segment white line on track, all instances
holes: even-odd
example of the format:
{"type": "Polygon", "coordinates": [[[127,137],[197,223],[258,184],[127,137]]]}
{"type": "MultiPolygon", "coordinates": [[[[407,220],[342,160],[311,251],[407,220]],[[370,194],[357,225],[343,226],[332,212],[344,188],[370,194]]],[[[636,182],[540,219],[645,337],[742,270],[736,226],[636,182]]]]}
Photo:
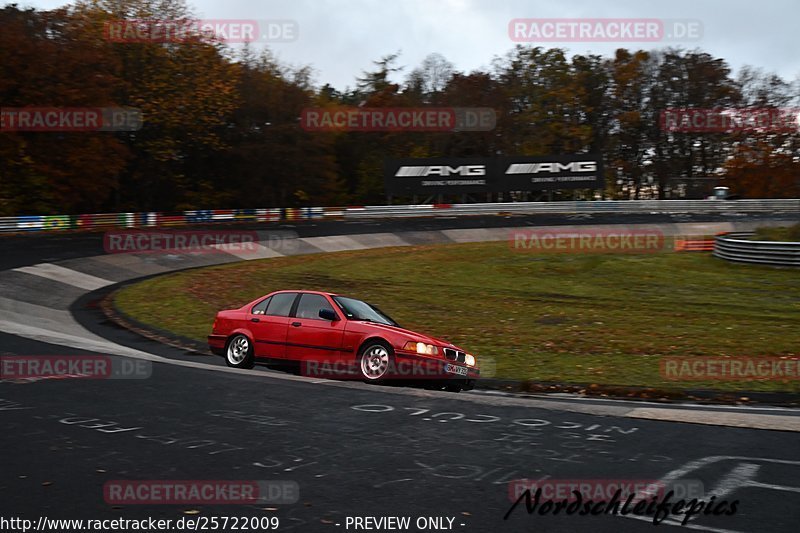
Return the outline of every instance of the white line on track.
{"type": "Polygon", "coordinates": [[[247,261],[252,260],[280,257],[285,255],[257,242],[248,244],[252,249],[244,250],[238,250],[236,246],[228,244],[210,245],[214,248],[247,261]]]}
{"type": "MultiPolygon", "coordinates": [[[[544,399],[552,401],[563,400],[579,402],[600,403],[627,403],[639,406],[651,406],[674,409],[679,408],[694,409],[706,411],[715,410],[742,410],[787,412],[800,414],[800,409],[774,406],[759,406],[737,405],[682,403],[672,403],[654,402],[643,400],[623,400],[619,399],[586,397],[564,393],[555,393],[551,395],[535,394],[526,394],[522,396],[526,398],[544,399]]],[[[475,390],[468,393],[472,394],[515,397],[521,397],[519,396],[503,391],[483,390],[475,390]]]]}
{"type": "Polygon", "coordinates": [[[63,283],[86,290],[91,291],[99,289],[115,283],[115,282],[107,280],[50,263],[41,263],[36,265],[19,267],[12,270],[15,271],[29,274],[63,283]]]}

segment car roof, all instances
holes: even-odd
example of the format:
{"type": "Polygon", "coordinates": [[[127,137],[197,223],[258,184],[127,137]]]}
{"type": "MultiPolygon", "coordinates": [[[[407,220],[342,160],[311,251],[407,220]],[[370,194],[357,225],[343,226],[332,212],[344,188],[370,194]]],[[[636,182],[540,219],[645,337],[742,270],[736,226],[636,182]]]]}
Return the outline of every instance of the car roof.
{"type": "Polygon", "coordinates": [[[335,293],[326,292],[318,291],[305,290],[295,289],[285,289],[281,290],[275,291],[269,294],[286,293],[303,293],[312,294],[325,295],[333,297],[334,296],[339,296],[335,293]]]}

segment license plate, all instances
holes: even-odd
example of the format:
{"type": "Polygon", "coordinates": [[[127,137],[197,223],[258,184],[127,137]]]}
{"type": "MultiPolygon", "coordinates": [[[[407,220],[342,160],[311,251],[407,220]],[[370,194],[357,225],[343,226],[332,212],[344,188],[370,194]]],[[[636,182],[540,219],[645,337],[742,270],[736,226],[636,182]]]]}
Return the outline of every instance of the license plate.
{"type": "Polygon", "coordinates": [[[445,372],[459,375],[464,376],[468,376],[468,371],[466,367],[462,367],[450,364],[445,364],[445,372]]]}

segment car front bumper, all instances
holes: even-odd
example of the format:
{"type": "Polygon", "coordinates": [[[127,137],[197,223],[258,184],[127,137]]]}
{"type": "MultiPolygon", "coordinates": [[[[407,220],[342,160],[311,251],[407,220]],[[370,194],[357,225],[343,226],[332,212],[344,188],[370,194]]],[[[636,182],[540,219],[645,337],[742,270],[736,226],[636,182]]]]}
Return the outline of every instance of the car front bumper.
{"type": "Polygon", "coordinates": [[[480,369],[476,367],[470,367],[465,364],[444,359],[422,355],[415,352],[409,352],[401,350],[396,350],[395,355],[394,376],[400,379],[424,379],[473,382],[480,378],[480,369]]]}

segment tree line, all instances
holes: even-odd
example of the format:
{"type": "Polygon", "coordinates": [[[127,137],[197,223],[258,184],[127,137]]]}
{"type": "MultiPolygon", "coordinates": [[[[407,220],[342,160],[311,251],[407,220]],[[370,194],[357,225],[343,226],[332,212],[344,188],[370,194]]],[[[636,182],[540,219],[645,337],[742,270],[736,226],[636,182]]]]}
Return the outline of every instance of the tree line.
{"type": "Polygon", "coordinates": [[[143,127],[137,131],[69,132],[0,131],[0,215],[363,204],[384,203],[383,160],[389,157],[532,155],[601,153],[606,173],[605,199],[676,198],[691,193],[691,184],[711,182],[729,186],[735,194],[751,198],[800,198],[800,136],[797,131],[671,132],[662,127],[660,113],[669,108],[800,108],[800,79],[791,81],[749,66],[734,74],[728,63],[701,50],[666,49],[651,51],[619,49],[612,56],[568,54],[564,49],[517,45],[482,71],[460,72],[440,54],[430,54],[418,67],[405,71],[398,54],[382,57],[348,89],[314,84],[311,67],[289,67],[248,45],[238,49],[201,36],[176,43],[110,41],[104,29],[108,22],[123,19],[190,19],[192,10],[181,0],[83,0],[56,10],[23,9],[11,4],[0,10],[0,104],[5,108],[38,107],[135,107],[143,113],[143,127]],[[496,127],[486,132],[411,132],[306,131],[298,119],[306,108],[336,106],[389,107],[488,107],[496,110],[496,127]]]}

